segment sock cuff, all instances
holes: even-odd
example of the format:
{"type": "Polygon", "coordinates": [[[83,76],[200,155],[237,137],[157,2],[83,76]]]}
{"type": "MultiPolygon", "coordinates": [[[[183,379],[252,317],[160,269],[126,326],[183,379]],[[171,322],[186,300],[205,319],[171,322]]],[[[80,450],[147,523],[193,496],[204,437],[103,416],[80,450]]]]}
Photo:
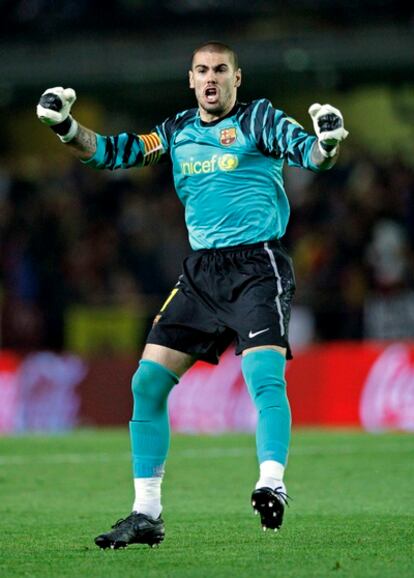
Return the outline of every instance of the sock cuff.
{"type": "Polygon", "coordinates": [[[274,349],[267,348],[269,349],[260,349],[251,351],[242,356],[242,361],[244,362],[250,359],[263,361],[268,360],[274,362],[282,363],[284,366],[286,363],[286,357],[281,352],[274,349]]]}
{"type": "Polygon", "coordinates": [[[178,383],[180,378],[172,371],[163,365],[157,362],[147,359],[141,359],[139,363],[140,366],[148,366],[152,368],[152,369],[163,373],[163,374],[167,374],[171,377],[175,384],[177,384],[178,383]]]}
{"type": "Polygon", "coordinates": [[[284,355],[276,350],[268,349],[264,349],[251,352],[242,357],[242,372],[247,382],[251,381],[253,374],[257,375],[258,370],[260,375],[270,374],[279,377],[284,381],[286,363],[286,359],[284,355]]]}
{"type": "Polygon", "coordinates": [[[279,480],[283,480],[284,471],[285,469],[285,465],[277,461],[271,459],[269,460],[265,460],[260,463],[260,477],[267,478],[274,478],[279,480]]]}

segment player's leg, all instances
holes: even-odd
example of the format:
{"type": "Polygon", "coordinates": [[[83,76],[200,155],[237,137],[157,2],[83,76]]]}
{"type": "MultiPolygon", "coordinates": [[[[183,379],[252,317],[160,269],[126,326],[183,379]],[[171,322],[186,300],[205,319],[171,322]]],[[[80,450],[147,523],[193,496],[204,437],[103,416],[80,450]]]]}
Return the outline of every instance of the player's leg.
{"type": "Polygon", "coordinates": [[[255,490],[252,495],[252,504],[255,510],[260,513],[263,529],[271,528],[277,530],[282,525],[284,509],[287,499],[285,486],[283,480],[284,472],[287,460],[290,438],[291,420],[290,408],[286,392],[286,384],[285,377],[286,349],[278,346],[261,346],[243,350],[242,369],[248,389],[257,410],[258,417],[256,435],[257,454],[260,467],[260,474],[255,490]]]}
{"type": "Polygon", "coordinates": [[[198,264],[202,256],[194,255],[184,262],[183,273],[175,287],[166,300],[155,319],[137,371],[132,378],[134,405],[130,428],[135,490],[133,512],[110,531],[97,537],[95,541],[101,548],[110,547],[117,548],[133,543],[157,544],[164,538],[164,526],[161,516],[161,485],[170,436],[167,403],[168,395],[183,373],[199,358],[215,364],[218,360],[218,338],[227,339],[227,332],[221,330],[210,308],[206,306],[203,296],[199,294],[198,287],[205,287],[205,278],[200,279],[196,276],[205,269],[198,264]]]}
{"type": "Polygon", "coordinates": [[[170,430],[167,403],[168,397],[171,391],[185,371],[191,367],[195,360],[191,355],[156,344],[147,344],[145,348],[137,370],[132,379],[133,407],[133,414],[130,423],[130,432],[135,493],[133,510],[157,518],[161,513],[161,484],[164,472],[164,467],[170,443],[170,430]]]}
{"type": "Polygon", "coordinates": [[[291,357],[288,335],[291,302],[295,289],[295,282],[291,260],[277,240],[266,243],[253,245],[235,253],[231,258],[232,267],[227,276],[232,290],[227,293],[236,297],[230,304],[225,323],[237,333],[236,353],[243,353],[242,370],[250,393],[258,412],[257,437],[257,451],[260,468],[260,475],[255,492],[259,492],[253,500],[261,515],[263,525],[277,530],[281,525],[286,497],[283,476],[286,463],[290,436],[290,410],[286,392],[285,371],[286,359],[291,357]],[[276,504],[277,511],[271,509],[276,504]],[[262,488],[269,488],[265,492],[262,488]]]}
{"type": "Polygon", "coordinates": [[[161,485],[164,472],[164,466],[170,443],[170,433],[167,403],[169,394],[181,376],[194,362],[194,356],[156,344],[147,344],[137,370],[132,378],[133,414],[130,423],[130,430],[135,496],[132,512],[128,517],[120,521],[108,532],[97,537],[94,542],[101,548],[110,547],[116,549],[134,543],[144,543],[153,546],[157,545],[163,540],[165,532],[161,512],[161,485]]]}

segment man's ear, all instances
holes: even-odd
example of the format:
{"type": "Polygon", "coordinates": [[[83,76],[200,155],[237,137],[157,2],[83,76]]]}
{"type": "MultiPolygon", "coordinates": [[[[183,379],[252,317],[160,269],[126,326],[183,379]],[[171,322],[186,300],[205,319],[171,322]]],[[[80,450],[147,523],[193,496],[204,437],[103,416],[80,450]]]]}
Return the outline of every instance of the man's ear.
{"type": "Polygon", "coordinates": [[[194,81],[192,69],[191,71],[190,69],[188,73],[189,77],[189,87],[192,89],[194,89],[194,81]]]}
{"type": "Polygon", "coordinates": [[[236,78],[235,87],[240,87],[242,78],[242,73],[240,67],[236,72],[236,78]]]}

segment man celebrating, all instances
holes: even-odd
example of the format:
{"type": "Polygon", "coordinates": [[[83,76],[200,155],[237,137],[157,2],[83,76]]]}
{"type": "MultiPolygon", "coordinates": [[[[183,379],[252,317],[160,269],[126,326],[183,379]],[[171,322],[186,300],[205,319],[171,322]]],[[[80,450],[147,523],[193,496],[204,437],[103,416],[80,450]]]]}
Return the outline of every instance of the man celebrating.
{"type": "Polygon", "coordinates": [[[289,204],[284,188],[282,172],[284,162],[317,172],[331,168],[336,160],[340,142],[347,137],[341,113],[330,105],[313,104],[309,109],[317,137],[310,135],[295,121],[264,98],[245,104],[237,102],[237,91],[241,83],[241,73],[235,52],[223,43],[209,42],[194,50],[189,79],[190,88],[194,90],[198,106],[170,117],[148,134],[123,133],[109,137],[102,136],[78,124],[69,112],[76,98],[74,89],[52,88],[43,92],[36,113],[84,163],[96,168],[114,169],[146,166],[157,163],[164,155],[171,155],[176,192],[185,208],[185,217],[192,252],[185,260],[177,283],[156,316],[137,370],[132,379],[134,405],[130,428],[135,494],[132,513],[94,541],[101,548],[119,548],[135,543],[158,545],[164,538],[164,523],[161,517],[161,485],[170,437],[167,403],[169,393],[185,371],[198,359],[217,364],[222,353],[234,339],[237,354],[242,354],[242,371],[250,394],[258,412],[256,439],[259,465],[259,478],[251,497],[252,506],[260,515],[263,529],[280,529],[287,498],[283,477],[287,460],[291,421],[285,378],[286,358],[291,358],[288,335],[291,302],[295,289],[292,262],[279,241],[285,232],[289,216],[289,204]]]}

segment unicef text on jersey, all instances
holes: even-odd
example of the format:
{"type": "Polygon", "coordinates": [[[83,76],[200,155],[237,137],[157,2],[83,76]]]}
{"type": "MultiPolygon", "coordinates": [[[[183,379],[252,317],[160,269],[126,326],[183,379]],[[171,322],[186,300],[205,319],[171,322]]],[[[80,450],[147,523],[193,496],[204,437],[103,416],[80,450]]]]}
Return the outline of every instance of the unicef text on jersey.
{"type": "Polygon", "coordinates": [[[209,159],[202,161],[196,161],[182,162],[180,163],[182,175],[189,175],[206,174],[224,170],[226,172],[235,170],[239,163],[237,155],[226,153],[227,154],[219,155],[215,154],[209,159]]]}

